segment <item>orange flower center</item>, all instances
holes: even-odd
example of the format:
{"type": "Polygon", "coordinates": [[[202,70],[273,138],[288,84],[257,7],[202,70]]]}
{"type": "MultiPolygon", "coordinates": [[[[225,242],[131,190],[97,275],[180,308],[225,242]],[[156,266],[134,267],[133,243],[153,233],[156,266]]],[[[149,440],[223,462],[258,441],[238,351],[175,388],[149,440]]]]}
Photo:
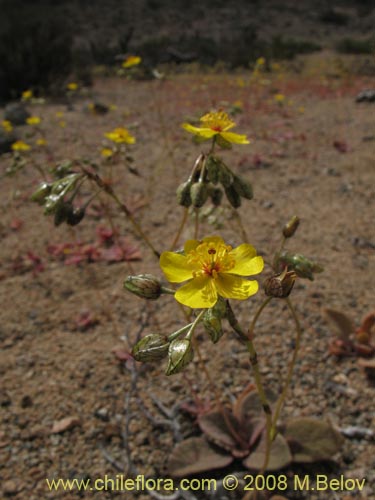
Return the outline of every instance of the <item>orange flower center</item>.
{"type": "Polygon", "coordinates": [[[193,271],[193,277],[207,276],[214,279],[217,279],[219,273],[224,273],[230,271],[235,265],[235,260],[230,254],[232,247],[221,243],[211,242],[204,242],[197,246],[195,250],[190,251],[187,256],[188,262],[194,269],[199,268],[193,271]]]}

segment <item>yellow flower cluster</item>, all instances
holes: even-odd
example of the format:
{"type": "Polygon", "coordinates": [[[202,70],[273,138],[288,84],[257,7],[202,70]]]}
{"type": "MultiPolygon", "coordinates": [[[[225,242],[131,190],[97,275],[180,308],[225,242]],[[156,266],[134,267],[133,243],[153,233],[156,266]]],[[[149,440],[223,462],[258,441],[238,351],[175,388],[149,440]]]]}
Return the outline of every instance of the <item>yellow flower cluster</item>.
{"type": "Polygon", "coordinates": [[[12,132],[13,128],[12,123],[8,120],[2,120],[1,125],[3,129],[6,133],[8,133],[12,132]]]}
{"type": "Polygon", "coordinates": [[[26,123],[29,125],[35,125],[33,126],[40,124],[41,120],[41,118],[37,116],[31,116],[26,119],[26,123]]]}

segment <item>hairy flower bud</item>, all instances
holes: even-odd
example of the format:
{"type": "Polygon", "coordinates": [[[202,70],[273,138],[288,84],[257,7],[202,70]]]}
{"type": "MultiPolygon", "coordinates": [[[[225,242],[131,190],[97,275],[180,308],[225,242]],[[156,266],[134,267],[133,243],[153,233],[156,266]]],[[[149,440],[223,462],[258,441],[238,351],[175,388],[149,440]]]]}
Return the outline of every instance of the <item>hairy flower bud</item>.
{"type": "Polygon", "coordinates": [[[232,206],[234,208],[239,208],[241,205],[241,197],[240,195],[234,186],[235,185],[231,185],[227,187],[225,187],[225,193],[227,198],[229,202],[232,206]]]}
{"type": "Polygon", "coordinates": [[[150,300],[155,300],[159,298],[162,293],[162,286],[159,280],[155,276],[148,274],[140,274],[142,275],[130,276],[127,277],[124,283],[124,288],[139,297],[144,298],[150,300]]]}
{"type": "Polygon", "coordinates": [[[181,206],[188,207],[190,206],[192,202],[190,194],[190,189],[192,184],[191,181],[187,181],[187,182],[180,184],[177,189],[176,193],[177,197],[177,201],[181,206]]]}
{"type": "Polygon", "coordinates": [[[287,268],[281,273],[270,277],[264,282],[264,286],[265,294],[272,297],[280,298],[284,298],[288,297],[292,290],[294,285],[295,280],[297,276],[296,271],[288,271],[287,268]]]}
{"type": "Polygon", "coordinates": [[[136,361],[144,362],[148,362],[157,361],[162,359],[166,356],[168,352],[169,344],[167,337],[160,334],[149,334],[143,338],[133,347],[132,351],[132,355],[136,361]]]}
{"type": "Polygon", "coordinates": [[[233,186],[236,190],[239,195],[244,198],[250,200],[253,198],[253,191],[251,183],[242,177],[240,176],[234,175],[233,180],[233,186]]]}
{"type": "Polygon", "coordinates": [[[283,231],[283,237],[288,238],[292,237],[295,233],[299,225],[300,221],[299,217],[297,216],[293,216],[284,227],[282,233],[283,231]]]}
{"type": "Polygon", "coordinates": [[[219,315],[215,314],[215,312],[212,307],[206,311],[203,317],[203,325],[206,331],[209,335],[213,343],[217,343],[224,333],[221,322],[221,319],[219,315]]]}
{"type": "Polygon", "coordinates": [[[166,375],[171,375],[176,374],[180,372],[192,361],[194,354],[191,345],[191,341],[188,339],[175,339],[170,343],[168,353],[168,364],[166,372],[166,375]]]}
{"type": "Polygon", "coordinates": [[[208,197],[208,190],[207,185],[203,182],[196,182],[191,185],[190,192],[192,203],[195,208],[199,208],[203,206],[206,201],[208,197]]]}

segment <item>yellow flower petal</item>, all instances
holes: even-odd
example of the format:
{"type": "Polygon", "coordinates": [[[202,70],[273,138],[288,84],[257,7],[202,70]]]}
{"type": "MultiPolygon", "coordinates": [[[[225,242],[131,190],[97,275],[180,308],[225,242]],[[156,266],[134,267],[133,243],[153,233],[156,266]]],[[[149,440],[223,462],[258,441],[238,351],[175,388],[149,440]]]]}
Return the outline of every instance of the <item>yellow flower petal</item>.
{"type": "Polygon", "coordinates": [[[215,284],[217,291],[222,297],[226,298],[230,298],[240,300],[244,300],[258,291],[258,283],[255,281],[251,281],[235,276],[227,274],[219,274],[218,278],[215,280],[215,284]]]}
{"type": "Polygon", "coordinates": [[[194,308],[209,308],[214,306],[217,301],[217,292],[213,283],[213,280],[207,276],[201,276],[194,279],[180,288],[175,294],[175,299],[182,304],[194,308]]]}
{"type": "Polygon", "coordinates": [[[230,252],[230,256],[235,258],[235,265],[229,272],[230,274],[234,274],[242,276],[247,276],[257,274],[263,270],[264,264],[262,257],[256,256],[256,252],[255,248],[248,244],[242,244],[230,252]]]}
{"type": "Polygon", "coordinates": [[[191,251],[195,249],[200,243],[200,241],[196,240],[187,240],[184,246],[184,251],[185,255],[186,255],[191,251]]]}
{"type": "Polygon", "coordinates": [[[220,135],[226,140],[231,143],[242,144],[248,144],[250,143],[246,136],[246,135],[237,134],[232,132],[221,132],[220,135]]]}
{"type": "Polygon", "coordinates": [[[205,128],[197,127],[191,125],[185,122],[182,126],[185,130],[201,137],[209,139],[218,134],[218,131],[213,130],[209,128],[205,128]]]}
{"type": "Polygon", "coordinates": [[[172,252],[163,252],[160,258],[160,266],[169,282],[178,283],[191,279],[192,279],[192,271],[188,265],[186,256],[172,252]]]}

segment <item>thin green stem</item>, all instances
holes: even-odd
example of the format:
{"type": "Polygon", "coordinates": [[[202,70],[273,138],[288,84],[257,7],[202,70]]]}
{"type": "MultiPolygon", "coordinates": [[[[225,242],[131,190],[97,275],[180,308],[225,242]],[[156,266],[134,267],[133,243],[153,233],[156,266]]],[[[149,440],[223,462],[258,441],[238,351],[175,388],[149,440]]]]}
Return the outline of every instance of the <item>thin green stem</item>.
{"type": "Polygon", "coordinates": [[[168,341],[170,342],[177,338],[186,331],[187,331],[192,327],[193,323],[189,323],[191,324],[186,325],[180,329],[174,332],[170,335],[168,337],[168,341]]]}
{"type": "Polygon", "coordinates": [[[287,375],[283,390],[277,402],[273,418],[272,427],[272,435],[276,435],[276,428],[278,419],[284,402],[286,398],[287,393],[292,377],[298,354],[301,342],[302,330],[297,314],[293,305],[289,298],[286,298],[286,302],[293,318],[295,323],[296,330],[297,336],[296,334],[295,346],[292,358],[289,364],[287,375]]]}
{"type": "Polygon", "coordinates": [[[241,237],[243,242],[248,243],[248,237],[245,229],[243,225],[241,217],[238,211],[237,210],[233,210],[233,213],[239,227],[240,233],[241,233],[241,237]]]}
{"type": "Polygon", "coordinates": [[[195,330],[202,318],[205,312],[206,312],[204,308],[198,315],[195,319],[191,326],[191,327],[186,337],[190,341],[195,330]]]}

